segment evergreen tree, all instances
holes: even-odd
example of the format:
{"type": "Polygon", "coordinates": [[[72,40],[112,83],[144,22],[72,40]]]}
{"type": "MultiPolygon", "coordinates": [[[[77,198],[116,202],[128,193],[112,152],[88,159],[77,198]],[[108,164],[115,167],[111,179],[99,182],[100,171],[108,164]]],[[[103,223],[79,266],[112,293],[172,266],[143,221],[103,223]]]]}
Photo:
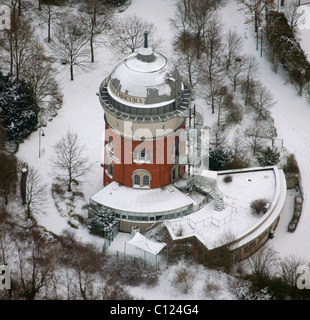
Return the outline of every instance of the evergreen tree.
{"type": "Polygon", "coordinates": [[[262,150],[258,156],[257,155],[257,160],[260,166],[264,166],[262,167],[275,165],[279,162],[280,158],[280,154],[276,149],[269,147],[265,148],[267,149],[262,150]]]}
{"type": "Polygon", "coordinates": [[[214,170],[216,171],[225,169],[225,168],[228,164],[232,158],[232,154],[230,150],[227,150],[220,147],[216,147],[211,149],[210,148],[209,159],[209,166],[210,170],[214,170]]]}
{"type": "Polygon", "coordinates": [[[0,72],[0,121],[2,122],[8,141],[12,141],[19,142],[29,136],[31,132],[35,130],[37,125],[37,109],[38,109],[33,97],[33,93],[25,81],[11,80],[9,75],[5,76],[0,72]]]}
{"type": "Polygon", "coordinates": [[[109,235],[114,229],[118,222],[118,221],[115,216],[111,209],[104,209],[103,211],[101,210],[95,210],[95,211],[92,218],[90,218],[87,222],[87,227],[91,230],[102,233],[106,236],[110,236],[109,235]]]}

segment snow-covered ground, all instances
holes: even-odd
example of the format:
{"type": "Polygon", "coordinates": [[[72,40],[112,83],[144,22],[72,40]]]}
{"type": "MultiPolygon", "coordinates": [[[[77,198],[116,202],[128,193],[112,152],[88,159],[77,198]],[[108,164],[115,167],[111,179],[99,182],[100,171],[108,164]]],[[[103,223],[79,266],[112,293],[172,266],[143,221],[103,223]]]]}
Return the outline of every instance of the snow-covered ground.
{"type": "MultiPolygon", "coordinates": [[[[256,44],[253,34],[253,25],[245,23],[245,16],[236,0],[227,0],[227,4],[220,10],[225,25],[235,30],[243,37],[243,48],[245,52],[256,57],[260,67],[259,77],[272,93],[276,101],[275,106],[271,109],[279,139],[283,139],[285,148],[295,154],[300,168],[303,188],[305,196],[303,211],[297,228],[294,233],[287,233],[287,227],[290,217],[293,195],[290,191],[287,198],[287,208],[281,218],[274,239],[270,242],[276,250],[283,256],[293,254],[310,261],[310,203],[308,197],[310,190],[310,144],[309,133],[310,105],[304,97],[299,97],[291,86],[284,81],[280,74],[273,73],[269,64],[256,50],[256,44]]],[[[52,178],[50,174],[50,161],[53,151],[52,147],[69,129],[78,134],[82,143],[86,144],[87,150],[91,165],[91,169],[82,188],[86,199],[99,191],[102,186],[101,154],[103,145],[102,136],[104,129],[103,111],[96,95],[101,82],[111,71],[115,62],[109,48],[109,42],[96,50],[96,61],[90,70],[77,73],[74,81],[69,80],[69,71],[65,69],[60,71],[58,78],[64,97],[64,104],[57,117],[44,128],[45,136],[41,138],[43,153],[41,158],[38,157],[38,131],[33,133],[19,148],[18,157],[38,169],[42,175],[44,181],[52,183],[52,178]]],[[[160,51],[169,58],[173,58],[173,51],[172,47],[173,33],[168,20],[174,16],[175,4],[176,0],[132,0],[132,4],[124,14],[135,14],[150,22],[154,23],[159,37],[164,40],[160,51]]],[[[196,281],[197,289],[193,290],[192,295],[173,295],[166,281],[171,275],[168,270],[161,276],[159,286],[151,289],[142,287],[133,288],[132,293],[139,297],[147,299],[200,299],[205,297],[202,292],[203,281],[196,281]]],[[[53,202],[51,195],[46,194],[47,210],[46,215],[37,216],[39,223],[55,233],[60,233],[65,229],[70,228],[65,217],[60,216],[53,202]]],[[[302,47],[310,55],[310,12],[305,5],[305,13],[298,34],[302,47]]],[[[99,240],[89,235],[86,229],[77,229],[76,234],[85,241],[99,240]]],[[[231,297],[223,295],[223,299],[231,297]]]]}

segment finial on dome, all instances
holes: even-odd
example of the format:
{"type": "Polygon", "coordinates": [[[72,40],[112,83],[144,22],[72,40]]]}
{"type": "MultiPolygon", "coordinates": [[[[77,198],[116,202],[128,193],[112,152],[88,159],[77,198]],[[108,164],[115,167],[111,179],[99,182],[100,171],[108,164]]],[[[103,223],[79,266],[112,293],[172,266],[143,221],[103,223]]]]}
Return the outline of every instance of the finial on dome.
{"type": "Polygon", "coordinates": [[[148,47],[148,39],[147,32],[144,32],[144,46],[139,49],[138,52],[137,59],[144,62],[153,62],[157,59],[156,58],[154,54],[152,49],[148,47]]]}

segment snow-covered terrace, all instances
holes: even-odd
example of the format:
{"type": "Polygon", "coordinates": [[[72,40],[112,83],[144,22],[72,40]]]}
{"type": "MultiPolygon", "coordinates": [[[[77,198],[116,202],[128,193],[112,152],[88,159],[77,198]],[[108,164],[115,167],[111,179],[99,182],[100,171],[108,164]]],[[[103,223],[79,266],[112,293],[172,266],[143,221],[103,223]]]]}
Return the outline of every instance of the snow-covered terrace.
{"type": "Polygon", "coordinates": [[[214,210],[214,205],[213,200],[198,211],[181,218],[167,221],[166,225],[173,239],[175,240],[195,236],[210,250],[218,246],[226,235],[231,234],[235,240],[240,239],[237,245],[238,247],[254,239],[268,228],[276,219],[280,213],[284,204],[286,193],[286,184],[283,172],[274,167],[267,167],[265,168],[255,168],[239,170],[219,172],[217,178],[218,188],[221,192],[225,203],[224,209],[220,212],[214,210]],[[257,215],[252,213],[250,207],[251,202],[258,199],[265,199],[268,203],[268,210],[265,214],[257,215]],[[225,176],[232,176],[232,182],[224,182],[225,176]]]}

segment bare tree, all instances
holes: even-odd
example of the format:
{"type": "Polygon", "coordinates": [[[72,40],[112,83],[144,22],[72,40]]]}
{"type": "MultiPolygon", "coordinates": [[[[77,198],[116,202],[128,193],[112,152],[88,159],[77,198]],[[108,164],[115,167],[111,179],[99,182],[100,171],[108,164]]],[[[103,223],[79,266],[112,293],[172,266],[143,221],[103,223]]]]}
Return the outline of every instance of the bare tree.
{"type": "Polygon", "coordinates": [[[59,15],[59,13],[58,6],[63,5],[64,1],[65,0],[55,0],[48,2],[48,1],[45,3],[40,5],[40,10],[42,11],[43,17],[44,22],[47,24],[47,40],[49,44],[51,41],[51,31],[52,23],[56,20],[59,15]]]}
{"type": "Polygon", "coordinates": [[[74,79],[74,68],[78,67],[81,68],[85,68],[87,64],[88,60],[89,51],[87,47],[88,38],[86,35],[85,28],[83,24],[82,18],[69,14],[65,18],[58,22],[55,28],[55,32],[54,41],[50,43],[50,48],[57,58],[58,57],[63,64],[68,64],[70,69],[70,78],[72,82],[74,79]]]}
{"type": "Polygon", "coordinates": [[[266,134],[264,125],[260,122],[256,122],[255,124],[248,127],[247,127],[245,131],[246,139],[245,143],[247,146],[252,152],[253,156],[257,154],[266,144],[267,140],[266,138],[266,134]]]}
{"type": "Polygon", "coordinates": [[[10,74],[18,80],[20,79],[20,75],[32,52],[34,30],[30,24],[22,17],[12,15],[11,25],[11,29],[8,30],[4,30],[3,34],[4,36],[0,38],[0,57],[6,64],[10,66],[9,69],[10,74]]]}
{"type": "Polygon", "coordinates": [[[84,21],[84,25],[87,33],[88,41],[90,46],[91,62],[94,62],[94,45],[103,41],[102,38],[103,33],[107,33],[110,29],[113,23],[113,12],[112,7],[108,4],[98,0],[84,0],[83,4],[82,9],[87,15],[84,21]]]}
{"type": "Polygon", "coordinates": [[[254,277],[263,278],[267,278],[275,271],[279,261],[278,258],[278,253],[271,247],[267,245],[265,245],[260,249],[250,256],[247,261],[250,269],[254,277]]]}
{"type": "Polygon", "coordinates": [[[293,255],[291,255],[280,259],[280,264],[279,262],[280,270],[280,276],[285,286],[286,286],[291,290],[289,290],[292,295],[294,295],[296,291],[296,288],[298,276],[297,270],[299,266],[307,264],[306,263],[306,261],[293,255]]]}
{"type": "Polygon", "coordinates": [[[39,108],[39,126],[45,125],[46,121],[50,119],[57,114],[57,110],[61,109],[63,98],[58,85],[55,79],[56,71],[52,66],[51,62],[45,55],[43,47],[38,42],[34,42],[31,56],[26,63],[22,74],[27,83],[31,88],[33,93],[34,99],[39,108]]]}
{"type": "Polygon", "coordinates": [[[211,146],[216,148],[221,147],[225,147],[225,146],[227,142],[227,138],[228,132],[226,131],[225,130],[223,126],[216,123],[215,122],[212,126],[210,136],[210,144],[211,146]]]}
{"type": "Polygon", "coordinates": [[[85,152],[85,146],[81,145],[77,134],[72,132],[69,129],[66,134],[54,145],[54,157],[52,157],[52,165],[55,170],[56,177],[61,181],[65,181],[67,185],[67,189],[69,192],[72,191],[72,183],[78,184],[81,178],[86,175],[89,170],[88,159],[84,154],[85,152]]]}
{"type": "Polygon", "coordinates": [[[28,218],[32,218],[34,213],[40,212],[44,212],[45,205],[46,199],[47,184],[42,183],[42,178],[39,173],[36,169],[30,166],[28,169],[28,173],[26,183],[26,194],[25,201],[27,216],[28,218]]]}
{"type": "Polygon", "coordinates": [[[207,93],[207,101],[211,108],[213,114],[215,111],[215,103],[221,89],[223,85],[224,73],[223,74],[224,68],[221,64],[221,60],[223,55],[222,32],[221,34],[222,27],[222,23],[217,15],[213,15],[206,26],[206,34],[204,38],[204,42],[203,51],[201,59],[201,78],[202,82],[206,85],[207,93]]]}
{"type": "Polygon", "coordinates": [[[245,60],[244,62],[243,85],[242,90],[244,97],[244,101],[246,106],[248,105],[251,99],[251,93],[253,89],[254,87],[255,89],[255,80],[257,77],[258,65],[256,60],[254,56],[250,56],[246,58],[246,62],[245,60]]]}
{"type": "Polygon", "coordinates": [[[227,77],[231,84],[233,88],[233,92],[236,92],[238,85],[240,85],[242,82],[242,75],[244,71],[244,58],[241,56],[239,56],[237,57],[231,61],[229,68],[227,71],[227,77]]]}
{"type": "Polygon", "coordinates": [[[67,269],[68,267],[72,270],[79,288],[79,293],[83,300],[93,300],[99,298],[99,291],[96,287],[96,282],[99,281],[100,276],[100,272],[104,264],[105,258],[105,254],[94,245],[90,243],[85,244],[81,244],[76,241],[72,241],[66,245],[67,247],[62,258],[62,263],[67,269]]]}
{"type": "Polygon", "coordinates": [[[196,56],[196,50],[192,46],[188,46],[183,49],[184,50],[179,50],[178,53],[177,64],[179,67],[179,72],[185,74],[185,75],[189,82],[192,88],[199,82],[200,67],[200,63],[196,56]]]}
{"type": "Polygon", "coordinates": [[[218,248],[216,250],[219,255],[222,258],[218,262],[219,265],[225,268],[226,272],[230,272],[233,263],[234,263],[231,249],[235,240],[236,240],[236,236],[232,230],[231,229],[227,229],[222,232],[216,240],[215,242],[218,248]]]}
{"type": "Polygon", "coordinates": [[[225,45],[226,49],[225,54],[226,72],[227,74],[231,66],[236,60],[240,55],[240,52],[242,44],[242,40],[238,33],[229,29],[228,33],[226,35],[226,41],[225,45]]]}
{"type": "Polygon", "coordinates": [[[241,0],[241,2],[245,5],[246,11],[250,16],[250,19],[247,21],[254,22],[255,32],[256,34],[258,31],[259,23],[262,14],[266,8],[267,7],[271,7],[271,9],[274,5],[274,0],[241,0]]]}
{"type": "Polygon", "coordinates": [[[243,143],[242,139],[243,139],[242,135],[240,133],[239,127],[235,132],[233,138],[231,145],[232,155],[234,160],[238,159],[236,158],[241,158],[243,155],[243,143]]]}
{"type": "Polygon", "coordinates": [[[225,85],[222,85],[217,92],[216,96],[215,97],[215,108],[217,111],[217,125],[220,126],[224,120],[225,116],[229,111],[231,105],[233,105],[233,96],[225,85]]]}
{"type": "Polygon", "coordinates": [[[53,267],[50,259],[52,255],[51,253],[53,249],[53,240],[48,238],[33,226],[30,227],[22,230],[21,229],[19,235],[16,235],[16,254],[17,252],[16,274],[19,278],[19,284],[20,286],[18,295],[28,300],[34,300],[42,288],[46,283],[48,281],[49,275],[53,267]]]}
{"type": "Polygon", "coordinates": [[[144,35],[145,31],[148,35],[148,38],[153,40],[151,42],[151,46],[154,50],[158,46],[160,41],[154,38],[155,30],[156,30],[154,24],[143,20],[135,15],[127,15],[115,21],[110,33],[111,39],[111,47],[118,53],[122,55],[127,55],[134,52],[143,45],[144,41],[144,35]]]}
{"type": "MultiPolygon", "coordinates": [[[[10,257],[13,257],[14,253],[15,246],[14,243],[14,225],[10,223],[1,223],[0,226],[0,259],[1,265],[9,265],[10,261],[10,257]]],[[[4,210],[1,207],[0,210],[4,210]]]]}
{"type": "Polygon", "coordinates": [[[301,13],[298,9],[300,1],[296,0],[292,0],[294,1],[286,1],[285,4],[284,10],[284,14],[288,22],[289,26],[293,29],[297,27],[299,19],[302,15],[302,11],[301,13]]]}
{"type": "Polygon", "coordinates": [[[257,120],[264,120],[266,119],[267,111],[268,110],[274,106],[275,102],[272,94],[262,83],[258,82],[257,81],[255,88],[255,97],[252,106],[254,109],[257,115],[257,120]]]}
{"type": "Polygon", "coordinates": [[[180,0],[177,6],[176,14],[175,18],[170,20],[173,27],[176,31],[177,35],[177,39],[176,43],[177,47],[181,50],[186,47],[189,43],[195,50],[197,58],[198,60],[203,49],[204,43],[204,39],[206,35],[207,29],[207,24],[212,14],[211,5],[210,1],[202,0],[194,0],[190,1],[180,0]]]}
{"type": "Polygon", "coordinates": [[[222,39],[222,34],[223,24],[219,16],[214,13],[205,26],[206,28],[204,39],[203,50],[203,60],[202,67],[205,73],[208,82],[212,82],[213,78],[216,77],[218,78],[220,73],[224,70],[224,66],[222,65],[222,61],[224,49],[224,45],[222,39]]]}
{"type": "Polygon", "coordinates": [[[215,112],[216,104],[216,100],[222,87],[223,79],[224,79],[223,74],[219,73],[217,74],[212,75],[211,81],[208,80],[208,77],[204,76],[203,77],[203,83],[205,83],[206,89],[206,97],[205,95],[206,102],[211,108],[212,114],[216,113],[215,112]]]}

